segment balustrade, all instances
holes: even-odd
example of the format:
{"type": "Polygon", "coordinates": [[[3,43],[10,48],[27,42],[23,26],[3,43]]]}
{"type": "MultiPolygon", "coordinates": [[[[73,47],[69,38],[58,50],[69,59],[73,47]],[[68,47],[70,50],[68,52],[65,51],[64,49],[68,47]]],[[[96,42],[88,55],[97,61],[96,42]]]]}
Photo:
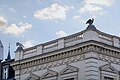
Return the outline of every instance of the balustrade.
{"type": "MultiPolygon", "coordinates": [[[[29,49],[25,49],[24,55],[34,54],[37,55],[49,52],[60,49],[66,47],[72,46],[85,41],[84,40],[83,38],[88,34],[86,34],[84,35],[85,32],[83,31],[69,36],[68,36],[58,39],[45,43],[35,46],[29,49]]],[[[114,46],[120,48],[120,39],[117,37],[103,33],[98,31],[98,33],[97,31],[98,35],[92,35],[94,36],[98,36],[97,42],[98,40],[100,40],[98,41],[112,46],[114,46]]],[[[97,46],[96,49],[102,52],[105,50],[103,49],[99,49],[97,46]]],[[[87,48],[92,49],[92,47],[89,47],[87,48]]],[[[79,50],[82,51],[82,49],[79,50]]],[[[109,52],[110,51],[106,52],[109,53],[109,52]]],[[[71,53],[72,55],[72,52],[71,53]]]]}

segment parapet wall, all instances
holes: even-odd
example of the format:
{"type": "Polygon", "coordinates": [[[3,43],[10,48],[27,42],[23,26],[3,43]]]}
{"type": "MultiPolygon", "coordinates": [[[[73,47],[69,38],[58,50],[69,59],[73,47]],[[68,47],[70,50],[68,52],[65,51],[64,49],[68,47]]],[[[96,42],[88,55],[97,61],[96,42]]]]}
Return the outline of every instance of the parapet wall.
{"type": "MultiPolygon", "coordinates": [[[[58,50],[64,48],[68,47],[84,42],[91,40],[97,41],[101,43],[105,43],[104,44],[119,48],[120,48],[120,38],[116,36],[110,35],[102,32],[96,29],[96,30],[89,29],[89,30],[87,29],[78,33],[74,34],[64,37],[58,39],[45,43],[34,46],[30,48],[24,49],[24,51],[22,56],[22,60],[23,59],[31,57],[38,55],[44,54],[50,52],[58,50]]],[[[16,61],[17,60],[21,59],[21,58],[18,59],[18,57],[15,57],[16,61]]]]}

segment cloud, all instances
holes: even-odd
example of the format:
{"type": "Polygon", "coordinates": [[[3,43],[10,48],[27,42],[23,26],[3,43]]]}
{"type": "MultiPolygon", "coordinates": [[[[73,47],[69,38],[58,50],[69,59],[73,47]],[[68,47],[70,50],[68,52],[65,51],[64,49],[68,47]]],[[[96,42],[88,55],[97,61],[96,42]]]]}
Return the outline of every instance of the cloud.
{"type": "Polygon", "coordinates": [[[7,19],[5,17],[1,16],[0,17],[0,30],[4,29],[5,27],[6,29],[7,23],[7,19]]]}
{"type": "Polygon", "coordinates": [[[25,41],[23,44],[25,48],[32,47],[34,42],[34,40],[27,40],[29,41],[25,41]]]}
{"type": "Polygon", "coordinates": [[[14,34],[14,35],[18,36],[23,33],[24,33],[28,30],[32,28],[32,25],[28,23],[23,23],[25,24],[22,24],[18,26],[16,24],[12,24],[7,27],[4,31],[4,33],[10,34],[14,34]]]}
{"type": "Polygon", "coordinates": [[[75,15],[77,16],[73,16],[73,19],[77,20],[79,22],[86,22],[82,19],[81,15],[75,15]]]}
{"type": "Polygon", "coordinates": [[[112,6],[112,5],[114,2],[114,0],[85,0],[84,3],[84,5],[80,8],[79,13],[82,14],[89,13],[93,16],[91,17],[96,17],[98,15],[103,15],[105,12],[104,7],[108,7],[112,6]]]}
{"type": "Polygon", "coordinates": [[[8,34],[12,34],[18,36],[21,34],[25,33],[26,31],[32,28],[32,24],[26,23],[22,23],[21,21],[18,25],[14,24],[9,24],[8,26],[7,19],[8,18],[1,16],[0,17],[0,30],[4,33],[8,34]]]}
{"type": "Polygon", "coordinates": [[[22,17],[26,19],[27,17],[28,16],[24,16],[22,17]]]}
{"type": "Polygon", "coordinates": [[[58,37],[62,37],[67,36],[67,33],[61,30],[61,31],[56,32],[56,34],[58,37]]]}
{"type": "Polygon", "coordinates": [[[90,4],[94,4],[102,6],[111,6],[114,2],[114,0],[85,0],[85,3],[90,4]]]}
{"type": "Polygon", "coordinates": [[[13,8],[9,8],[8,10],[12,12],[16,12],[17,11],[13,8]]]}
{"type": "Polygon", "coordinates": [[[53,4],[49,7],[47,7],[41,10],[37,10],[34,14],[34,17],[41,20],[65,20],[66,18],[66,14],[69,9],[69,7],[67,6],[62,6],[55,3],[56,4],[53,4]]]}
{"type": "Polygon", "coordinates": [[[88,13],[90,13],[95,16],[95,15],[99,15],[97,14],[102,15],[103,13],[103,8],[99,6],[91,4],[87,4],[83,6],[79,11],[81,14],[88,13]]]}

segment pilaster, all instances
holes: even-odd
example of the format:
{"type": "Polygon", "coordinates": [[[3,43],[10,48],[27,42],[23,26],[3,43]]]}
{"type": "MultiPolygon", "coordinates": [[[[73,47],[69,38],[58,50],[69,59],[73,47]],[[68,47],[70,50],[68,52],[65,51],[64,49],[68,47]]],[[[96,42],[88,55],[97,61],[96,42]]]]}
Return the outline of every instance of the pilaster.
{"type": "Polygon", "coordinates": [[[98,60],[94,58],[95,57],[91,55],[94,54],[92,52],[87,54],[89,54],[89,56],[90,57],[86,58],[85,63],[85,79],[88,80],[99,80],[99,75],[98,64],[98,60]]]}

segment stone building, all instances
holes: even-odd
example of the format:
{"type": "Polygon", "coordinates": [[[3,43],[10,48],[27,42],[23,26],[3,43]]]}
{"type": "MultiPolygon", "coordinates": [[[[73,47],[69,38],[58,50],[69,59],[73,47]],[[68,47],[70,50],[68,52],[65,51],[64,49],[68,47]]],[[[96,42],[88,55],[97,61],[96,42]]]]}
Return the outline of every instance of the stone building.
{"type": "Polygon", "coordinates": [[[2,76],[2,64],[1,63],[3,59],[3,52],[4,48],[2,43],[0,39],[0,80],[1,80],[2,76]]]}
{"type": "Polygon", "coordinates": [[[95,28],[95,26],[91,24],[89,24],[87,28],[84,30],[80,32],[64,37],[48,42],[41,44],[36,45],[32,47],[25,49],[24,50],[22,44],[18,43],[18,47],[16,51],[15,52],[15,61],[11,63],[12,66],[15,71],[15,76],[16,80],[120,80],[120,37],[112,35],[102,32],[95,28]]]}
{"type": "Polygon", "coordinates": [[[11,65],[10,67],[10,63],[14,61],[14,59],[10,59],[10,60],[3,61],[2,64],[2,80],[15,80],[15,72],[12,67],[11,65]]]}
{"type": "Polygon", "coordinates": [[[10,50],[10,45],[9,47],[8,54],[6,59],[4,60],[6,61],[2,61],[1,65],[2,63],[1,69],[1,73],[2,71],[1,75],[2,73],[1,80],[15,80],[15,72],[10,64],[12,64],[10,63],[14,61],[14,59],[11,59],[10,50]]]}

